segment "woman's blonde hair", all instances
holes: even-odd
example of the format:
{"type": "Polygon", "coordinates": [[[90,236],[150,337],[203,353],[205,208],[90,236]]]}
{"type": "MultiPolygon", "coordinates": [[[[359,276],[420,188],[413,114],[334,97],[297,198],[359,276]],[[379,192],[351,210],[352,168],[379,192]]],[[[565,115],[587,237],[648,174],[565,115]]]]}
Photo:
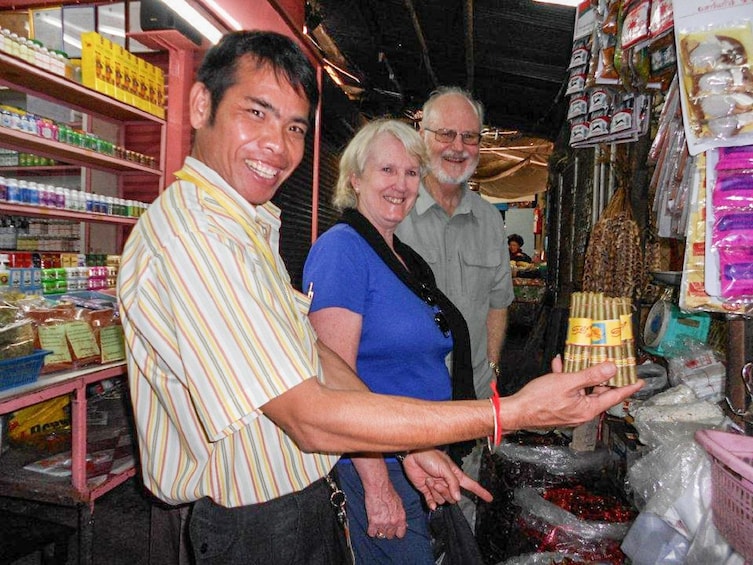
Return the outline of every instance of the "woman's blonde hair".
{"type": "Polygon", "coordinates": [[[350,179],[352,175],[361,176],[375,140],[381,133],[389,133],[402,143],[408,154],[418,159],[421,178],[425,175],[428,164],[428,158],[424,143],[417,131],[407,124],[396,119],[379,119],[368,123],[360,129],[346,147],[340,159],[339,166],[339,174],[332,201],[334,207],[341,211],[345,209],[357,207],[357,196],[350,179]]]}

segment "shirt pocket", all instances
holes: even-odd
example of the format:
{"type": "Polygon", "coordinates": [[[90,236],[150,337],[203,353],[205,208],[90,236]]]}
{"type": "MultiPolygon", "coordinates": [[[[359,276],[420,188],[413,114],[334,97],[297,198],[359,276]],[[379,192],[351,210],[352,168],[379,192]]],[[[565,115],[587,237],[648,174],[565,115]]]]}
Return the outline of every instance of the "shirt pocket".
{"type": "Polygon", "coordinates": [[[460,263],[462,272],[461,276],[464,295],[475,302],[487,301],[493,284],[496,271],[500,264],[500,254],[498,250],[467,249],[461,254],[460,263]]]}

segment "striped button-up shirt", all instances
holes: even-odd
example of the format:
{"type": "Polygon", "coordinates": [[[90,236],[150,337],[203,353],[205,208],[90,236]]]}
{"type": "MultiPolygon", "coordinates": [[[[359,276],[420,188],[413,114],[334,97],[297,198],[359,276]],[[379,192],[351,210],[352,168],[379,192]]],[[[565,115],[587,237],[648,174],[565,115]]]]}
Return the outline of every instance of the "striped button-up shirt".
{"type": "Polygon", "coordinates": [[[323,378],[315,346],[316,336],[307,319],[308,299],[293,289],[279,253],[279,210],[271,204],[255,207],[244,201],[218,174],[189,156],[184,169],[200,175],[233,201],[233,213],[192,182],[176,180],[149,208],[136,225],[124,249],[118,281],[118,296],[125,335],[130,386],[145,486],[159,498],[171,504],[189,502],[207,496],[222,506],[232,507],[263,502],[302,489],[325,475],[336,461],[337,456],[303,453],[293,440],[259,410],[267,402],[311,377],[323,378]],[[248,235],[248,225],[269,242],[272,254],[264,254],[248,235]],[[246,228],[236,220],[242,214],[246,228]],[[266,264],[271,257],[276,265],[266,264]]]}

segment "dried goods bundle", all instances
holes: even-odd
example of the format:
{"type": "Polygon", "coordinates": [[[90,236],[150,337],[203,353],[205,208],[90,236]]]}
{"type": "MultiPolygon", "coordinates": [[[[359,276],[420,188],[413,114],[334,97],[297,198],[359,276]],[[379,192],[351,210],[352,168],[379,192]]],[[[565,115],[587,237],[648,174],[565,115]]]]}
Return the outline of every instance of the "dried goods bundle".
{"type": "Polygon", "coordinates": [[[604,361],[612,361],[617,367],[617,374],[607,383],[611,386],[623,386],[634,383],[637,379],[634,331],[633,333],[631,299],[627,297],[608,297],[601,293],[586,292],[572,294],[566,345],[564,355],[564,368],[566,372],[577,371],[604,361]]]}
{"type": "Polygon", "coordinates": [[[608,296],[624,296],[632,298],[642,289],[645,276],[641,246],[639,228],[633,217],[625,189],[621,186],[615,192],[608,205],[593,228],[586,251],[582,289],[587,292],[601,292],[608,296]]]}

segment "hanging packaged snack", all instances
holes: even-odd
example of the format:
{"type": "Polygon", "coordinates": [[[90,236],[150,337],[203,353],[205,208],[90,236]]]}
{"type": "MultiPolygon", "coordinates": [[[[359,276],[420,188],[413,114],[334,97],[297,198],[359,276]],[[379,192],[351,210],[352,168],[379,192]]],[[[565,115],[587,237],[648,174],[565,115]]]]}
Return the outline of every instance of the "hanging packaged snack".
{"type": "Polygon", "coordinates": [[[589,128],[587,138],[590,140],[603,137],[610,133],[611,116],[608,109],[604,109],[599,111],[589,114],[589,128]]]}
{"type": "Polygon", "coordinates": [[[569,65],[568,64],[568,69],[572,69],[578,67],[583,67],[587,65],[590,57],[590,42],[589,38],[581,38],[574,42],[569,65]]]}
{"type": "Polygon", "coordinates": [[[569,142],[571,146],[575,146],[580,143],[586,141],[588,137],[588,132],[589,126],[587,121],[579,121],[572,124],[570,130],[570,135],[569,142]]]}
{"type": "Polygon", "coordinates": [[[686,0],[674,3],[674,19],[684,123],[687,132],[689,149],[692,155],[713,148],[753,144],[753,77],[751,63],[753,52],[753,14],[748,6],[732,4],[711,10],[703,0],[686,0]]]}
{"type": "Polygon", "coordinates": [[[624,10],[625,15],[621,27],[621,31],[620,42],[623,49],[627,49],[649,38],[649,23],[651,2],[648,0],[631,0],[626,3],[624,10]]]}
{"type": "Polygon", "coordinates": [[[651,4],[650,13],[649,33],[652,38],[657,38],[666,32],[672,29],[673,25],[673,17],[672,0],[652,0],[651,4]]]}
{"type": "Polygon", "coordinates": [[[568,108],[567,120],[571,121],[582,116],[586,115],[588,111],[588,100],[587,96],[575,96],[571,98],[568,108]]]}
{"type": "Polygon", "coordinates": [[[620,97],[619,101],[616,105],[614,113],[611,122],[610,133],[615,134],[625,132],[632,131],[635,123],[635,110],[636,96],[631,93],[626,93],[620,97]]]}
{"type": "Polygon", "coordinates": [[[596,58],[596,67],[594,71],[594,84],[619,84],[620,76],[615,61],[615,57],[618,51],[616,36],[603,34],[599,36],[599,44],[598,55],[596,58]]]}
{"type": "Polygon", "coordinates": [[[604,111],[608,111],[610,107],[612,98],[612,94],[606,87],[599,87],[592,89],[589,93],[588,113],[592,113],[604,111]]]}
{"type": "Polygon", "coordinates": [[[579,94],[583,93],[586,87],[586,82],[587,78],[586,67],[582,66],[571,69],[565,93],[567,95],[579,94]]]}
{"type": "Polygon", "coordinates": [[[649,60],[649,72],[648,85],[653,88],[657,88],[663,91],[667,90],[673,78],[676,74],[677,59],[676,55],[674,33],[666,33],[656,40],[652,41],[647,48],[647,53],[649,60]]]}

